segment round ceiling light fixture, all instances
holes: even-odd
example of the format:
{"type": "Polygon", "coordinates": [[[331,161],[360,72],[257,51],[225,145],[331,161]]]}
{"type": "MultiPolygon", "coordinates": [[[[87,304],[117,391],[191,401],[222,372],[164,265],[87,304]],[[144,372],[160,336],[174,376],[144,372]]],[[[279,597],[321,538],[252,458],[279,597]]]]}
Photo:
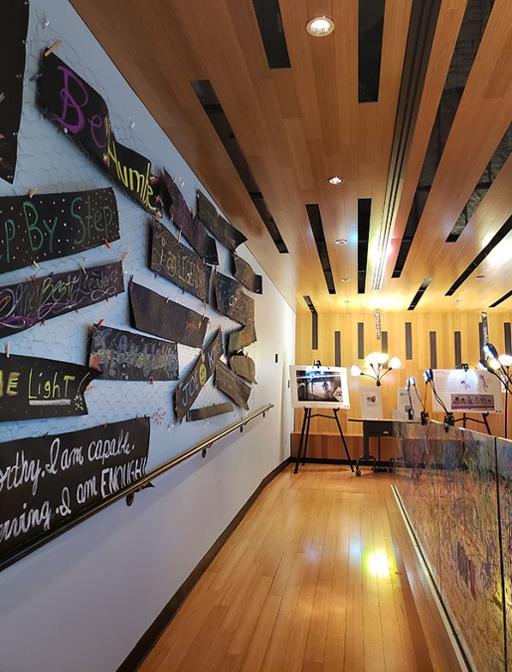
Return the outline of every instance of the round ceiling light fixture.
{"type": "Polygon", "coordinates": [[[477,280],[481,280],[485,278],[486,276],[484,274],[480,274],[475,276],[477,280]]]}
{"type": "Polygon", "coordinates": [[[340,239],[336,239],[335,242],[336,245],[347,245],[348,243],[348,239],[343,239],[344,238],[340,239]]]}
{"type": "Polygon", "coordinates": [[[334,21],[330,18],[326,16],[318,16],[320,17],[315,17],[309,20],[306,25],[306,29],[309,34],[314,37],[323,37],[327,36],[333,32],[335,27],[334,21]]]}
{"type": "Polygon", "coordinates": [[[345,283],[350,282],[351,278],[349,277],[341,277],[340,280],[341,283],[345,283]]]}
{"type": "Polygon", "coordinates": [[[343,183],[344,181],[345,180],[341,177],[337,176],[333,176],[333,177],[328,178],[328,182],[332,185],[338,185],[343,183]]]}

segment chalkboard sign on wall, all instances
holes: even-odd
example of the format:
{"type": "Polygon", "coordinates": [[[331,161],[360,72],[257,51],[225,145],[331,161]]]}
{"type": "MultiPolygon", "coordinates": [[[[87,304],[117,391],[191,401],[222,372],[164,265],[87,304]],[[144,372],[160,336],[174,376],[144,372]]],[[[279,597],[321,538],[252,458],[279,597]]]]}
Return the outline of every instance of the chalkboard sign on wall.
{"type": "Polygon", "coordinates": [[[215,239],[210,236],[205,227],[198,218],[193,216],[186,203],[181,192],[169,174],[164,169],[163,182],[165,189],[162,189],[164,199],[164,203],[175,226],[179,229],[199,256],[205,259],[206,262],[215,265],[219,264],[215,239]]]}
{"type": "Polygon", "coordinates": [[[243,284],[246,288],[255,293],[262,294],[262,276],[255,273],[249,263],[234,253],[232,255],[232,273],[237,280],[243,284]]]}
{"type": "Polygon", "coordinates": [[[161,214],[161,208],[158,198],[158,178],[152,174],[151,161],[139,153],[117,142],[112,131],[108,108],[104,100],[89,84],[53,53],[42,58],[40,78],[38,80],[38,102],[49,119],[64,131],[97,163],[106,170],[113,180],[135,199],[140,205],[153,214],[161,214]]]}
{"type": "Polygon", "coordinates": [[[223,392],[239,406],[246,410],[250,410],[247,403],[251,393],[251,387],[242,381],[243,380],[230,370],[220,359],[216,364],[215,369],[214,383],[217,388],[223,392]]]}
{"type": "Polygon", "coordinates": [[[13,285],[0,287],[0,337],[20,332],[46,320],[99,302],[124,292],[122,262],[115,263],[46,276],[13,285]]]}
{"type": "Polygon", "coordinates": [[[179,374],[178,355],[176,343],[162,340],[135,333],[104,326],[95,325],[92,332],[90,348],[89,365],[94,368],[101,370],[103,379],[133,381],[163,381],[176,380],[179,374]]]}
{"type": "Polygon", "coordinates": [[[27,33],[29,14],[29,3],[19,0],[2,3],[2,17],[0,23],[0,116],[1,120],[0,129],[0,177],[13,184],[17,159],[18,133],[20,124],[22,108],[23,80],[25,66],[26,52],[25,45],[27,33]]]}
{"type": "Polygon", "coordinates": [[[206,303],[209,297],[211,269],[197,254],[178,242],[168,229],[158,221],[153,221],[151,230],[152,234],[150,267],[153,271],[166,278],[178,286],[196,296],[206,303]]]}
{"type": "Polygon", "coordinates": [[[241,232],[234,227],[218,213],[215,207],[201,192],[197,191],[198,216],[201,221],[215,236],[225,247],[234,252],[238,246],[248,240],[241,232]]]}
{"type": "Polygon", "coordinates": [[[68,433],[27,438],[0,444],[0,564],[31,542],[42,539],[49,533],[64,525],[83,512],[108,499],[122,489],[140,480],[145,474],[149,443],[149,419],[137,418],[68,433]]]}
{"type": "Polygon", "coordinates": [[[30,265],[34,262],[70,255],[119,239],[119,227],[117,207],[113,190],[108,188],[88,191],[35,195],[31,198],[17,196],[0,198],[0,273],[30,265]]]}
{"type": "Polygon", "coordinates": [[[202,347],[208,323],[208,318],[153,291],[132,281],[129,287],[129,292],[134,326],[139,330],[192,347],[202,347]]]}
{"type": "Polygon", "coordinates": [[[0,421],[20,420],[37,418],[83,415],[88,413],[84,397],[84,392],[91,381],[101,375],[99,371],[72,363],[26,356],[0,354],[0,421]]]}
{"type": "Polygon", "coordinates": [[[216,272],[214,277],[215,287],[215,295],[217,308],[220,312],[243,325],[249,325],[254,324],[254,300],[244,292],[241,284],[225,275],[216,272]]]}

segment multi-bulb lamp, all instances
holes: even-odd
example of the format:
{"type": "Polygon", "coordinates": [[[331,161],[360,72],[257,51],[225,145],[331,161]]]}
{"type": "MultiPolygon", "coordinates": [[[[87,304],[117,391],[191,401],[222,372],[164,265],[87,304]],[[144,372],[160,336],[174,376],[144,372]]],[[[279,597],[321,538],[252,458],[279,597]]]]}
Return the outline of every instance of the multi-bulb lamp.
{"type": "Polygon", "coordinates": [[[365,359],[365,368],[363,371],[358,365],[353,365],[351,368],[351,375],[355,377],[360,376],[365,376],[375,380],[377,386],[380,386],[383,377],[392,370],[401,368],[401,360],[397,357],[393,357],[389,358],[389,354],[377,352],[371,352],[365,359]]]}

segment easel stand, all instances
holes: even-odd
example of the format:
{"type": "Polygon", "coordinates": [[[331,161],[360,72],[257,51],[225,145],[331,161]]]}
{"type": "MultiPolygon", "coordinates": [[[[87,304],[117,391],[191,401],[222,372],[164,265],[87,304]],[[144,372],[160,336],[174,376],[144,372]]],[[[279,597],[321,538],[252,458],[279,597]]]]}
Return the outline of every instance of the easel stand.
{"type": "Polygon", "coordinates": [[[465,430],[467,427],[467,423],[471,422],[475,424],[484,425],[486,429],[488,434],[491,435],[492,433],[487,419],[489,414],[490,413],[486,412],[482,414],[482,419],[480,420],[472,418],[468,418],[466,413],[463,413],[462,417],[455,420],[455,424],[462,423],[462,426],[465,430]]]}
{"type": "Polygon", "coordinates": [[[306,460],[307,448],[309,438],[310,422],[312,418],[321,417],[331,420],[335,420],[351,471],[354,472],[353,460],[352,460],[341,426],[338,415],[339,409],[337,408],[332,409],[333,415],[328,415],[320,413],[313,413],[311,408],[304,408],[304,412],[299,443],[296,458],[294,472],[296,474],[299,468],[299,464],[302,458],[302,464],[304,465],[306,460]]]}

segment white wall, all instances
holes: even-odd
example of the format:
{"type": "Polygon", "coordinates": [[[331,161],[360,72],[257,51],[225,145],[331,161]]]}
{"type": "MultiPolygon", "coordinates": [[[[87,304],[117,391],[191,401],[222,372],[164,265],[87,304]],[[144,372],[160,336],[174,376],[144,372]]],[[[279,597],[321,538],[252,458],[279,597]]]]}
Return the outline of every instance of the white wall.
{"type": "MultiPolygon", "coordinates": [[[[114,672],[175,591],[269,471],[287,456],[291,417],[286,386],[287,369],[294,356],[295,315],[265,274],[263,295],[255,297],[258,342],[246,350],[256,361],[258,385],[254,386],[250,401],[251,411],[269,402],[276,406],[270,414],[212,448],[205,460],[198,455],[155,482],[156,487],[138,494],[131,509],[121,501],[0,573],[0,672],[114,672]]],[[[41,50],[58,39],[63,40],[57,54],[83,76],[107,101],[117,139],[152,159],[155,170],[164,165],[179,182],[190,206],[200,183],[131,90],[66,0],[32,0],[23,109],[15,185],[0,181],[0,196],[26,193],[36,185],[41,193],[110,186],[109,179],[35,108],[35,83],[28,80],[37,71],[41,50]]],[[[87,395],[89,416],[0,424],[0,441],[72,430],[144,414],[155,417],[151,422],[150,469],[245,414],[241,410],[203,422],[175,425],[172,410],[172,383],[153,384],[98,381],[87,395]]],[[[130,251],[125,263],[126,280],[132,273],[135,279],[198,311],[203,304],[145,268],[148,217],[142,210],[115,186],[121,225],[121,240],[106,248],[40,264],[40,275],[77,268],[79,262],[89,265],[117,260],[124,250],[130,251]]],[[[88,326],[103,318],[108,325],[125,328],[128,323],[128,299],[125,293],[108,302],[47,321],[45,327],[36,327],[8,338],[12,352],[85,363],[88,326]]],[[[226,400],[210,381],[195,403],[197,407],[226,400]]],[[[209,334],[219,325],[228,330],[238,325],[209,309],[209,334]]],[[[197,350],[179,345],[181,372],[197,357],[197,350]]],[[[0,285],[26,279],[33,269],[23,269],[2,275],[0,285]]],[[[222,271],[229,274],[229,258],[219,243],[222,271]]],[[[249,251],[242,247],[239,253],[262,273],[249,251]]]]}

